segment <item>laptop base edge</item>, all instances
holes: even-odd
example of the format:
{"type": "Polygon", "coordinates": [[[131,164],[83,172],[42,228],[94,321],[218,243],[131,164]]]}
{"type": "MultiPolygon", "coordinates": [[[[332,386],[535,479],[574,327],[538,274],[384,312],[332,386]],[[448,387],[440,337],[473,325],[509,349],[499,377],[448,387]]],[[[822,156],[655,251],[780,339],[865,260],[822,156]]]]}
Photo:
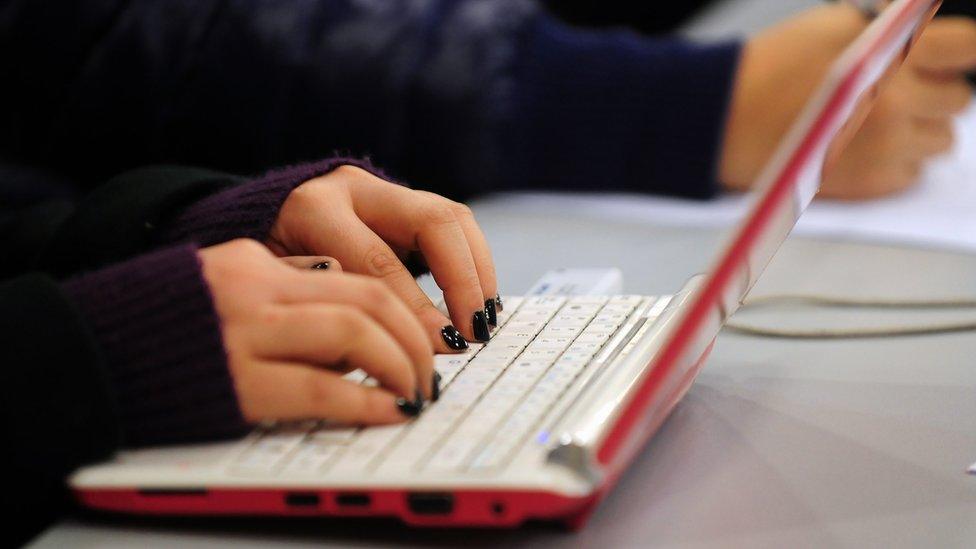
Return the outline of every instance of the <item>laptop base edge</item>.
{"type": "Polygon", "coordinates": [[[263,487],[254,489],[242,488],[143,490],[132,488],[76,489],[73,494],[81,506],[102,512],[148,516],[180,516],[349,517],[398,518],[410,527],[472,527],[515,528],[529,520],[561,522],[571,529],[578,529],[605,492],[576,496],[540,491],[497,490],[427,491],[385,489],[356,491],[281,489],[263,487]]]}

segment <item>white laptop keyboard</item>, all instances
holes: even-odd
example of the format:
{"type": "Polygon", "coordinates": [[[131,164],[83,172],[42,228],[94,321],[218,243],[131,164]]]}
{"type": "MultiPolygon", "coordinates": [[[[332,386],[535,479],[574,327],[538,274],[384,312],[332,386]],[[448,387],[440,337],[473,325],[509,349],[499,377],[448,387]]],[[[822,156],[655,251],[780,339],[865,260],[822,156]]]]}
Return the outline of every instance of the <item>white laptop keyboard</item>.
{"type": "MultiPolygon", "coordinates": [[[[498,326],[488,344],[472,344],[464,354],[437,355],[434,366],[442,376],[440,400],[430,404],[418,418],[403,424],[365,428],[335,427],[318,421],[263,426],[252,434],[229,462],[229,473],[240,475],[387,473],[486,471],[502,469],[541,426],[542,421],[579,375],[592,375],[590,365],[602,363],[599,355],[627,353],[632,341],[653,323],[638,318],[654,319],[670,299],[638,296],[506,297],[504,311],[498,313],[498,326]]],[[[362,383],[374,383],[360,371],[346,376],[362,383]]]]}

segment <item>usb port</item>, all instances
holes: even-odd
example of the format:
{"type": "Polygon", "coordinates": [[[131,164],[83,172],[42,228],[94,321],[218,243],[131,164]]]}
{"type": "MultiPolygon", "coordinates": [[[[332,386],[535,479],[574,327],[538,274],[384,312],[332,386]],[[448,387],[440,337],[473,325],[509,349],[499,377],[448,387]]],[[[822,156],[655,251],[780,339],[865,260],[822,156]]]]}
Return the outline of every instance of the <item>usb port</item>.
{"type": "Polygon", "coordinates": [[[320,497],[317,493],[301,492],[286,493],[285,500],[286,505],[293,507],[317,507],[320,502],[320,497]]]}
{"type": "Polygon", "coordinates": [[[341,493],[336,496],[336,504],[343,507],[368,507],[371,503],[371,498],[369,494],[363,493],[341,493]]]}

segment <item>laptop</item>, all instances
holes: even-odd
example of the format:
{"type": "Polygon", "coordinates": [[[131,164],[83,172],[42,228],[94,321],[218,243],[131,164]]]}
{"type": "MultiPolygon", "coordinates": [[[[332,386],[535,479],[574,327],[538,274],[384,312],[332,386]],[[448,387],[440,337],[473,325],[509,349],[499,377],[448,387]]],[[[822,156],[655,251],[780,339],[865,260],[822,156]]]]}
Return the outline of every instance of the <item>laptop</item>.
{"type": "MultiPolygon", "coordinates": [[[[761,174],[750,211],[706,274],[693,277],[674,296],[547,296],[507,297],[491,342],[471,345],[467,353],[437,356],[435,366],[443,378],[441,398],[408,424],[361,428],[311,421],[261,425],[242,440],[122,451],[110,461],[81,468],[68,479],[82,505],[112,512],[163,515],[391,516],[415,526],[513,527],[529,519],[557,521],[578,529],[691,386],[726,318],[735,312],[819,188],[822,173],[862,122],[880,86],[891,76],[939,5],[939,0],[895,0],[838,59],[761,174]]],[[[362,384],[374,383],[359,371],[348,375],[362,384]]]]}

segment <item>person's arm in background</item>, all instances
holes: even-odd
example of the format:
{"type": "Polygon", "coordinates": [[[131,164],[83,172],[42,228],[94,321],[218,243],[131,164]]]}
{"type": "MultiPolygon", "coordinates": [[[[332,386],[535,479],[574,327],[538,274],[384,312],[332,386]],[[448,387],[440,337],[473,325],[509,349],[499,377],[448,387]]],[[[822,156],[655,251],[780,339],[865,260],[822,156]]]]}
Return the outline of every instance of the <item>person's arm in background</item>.
{"type": "Polygon", "coordinates": [[[2,146],[20,161],[46,164],[82,179],[95,180],[118,170],[147,163],[180,161],[243,173],[319,156],[335,148],[371,155],[393,175],[459,199],[490,190],[521,188],[594,189],[640,190],[704,197],[716,193],[715,161],[740,45],[698,46],[672,40],[652,40],[621,32],[592,32],[564,25],[529,1],[400,3],[207,1],[83,0],[41,3],[9,1],[0,16],[0,51],[6,110],[2,146]]]}
{"type": "MultiPolygon", "coordinates": [[[[75,177],[92,180],[127,166],[178,161],[244,173],[318,156],[335,148],[373,157],[393,175],[456,199],[500,189],[616,190],[658,192],[700,197],[748,185],[832,60],[865,25],[848,6],[825,6],[805,13],[750,40],[740,64],[738,43],[698,46],[672,39],[652,39],[621,31],[579,29],[561,23],[528,0],[443,1],[418,4],[283,0],[275,3],[198,1],[66,0],[55,4],[14,0],[0,12],[0,49],[5,115],[1,147],[17,160],[52,166],[75,177]]],[[[871,160],[847,163],[848,175],[828,187],[837,196],[868,196],[899,189],[921,161],[947,147],[947,113],[958,109],[959,71],[970,62],[976,28],[970,21],[950,19],[934,22],[927,33],[936,59],[956,58],[954,65],[936,67],[938,78],[921,78],[934,71],[922,65],[898,79],[891,103],[910,105],[911,118],[901,108],[878,108],[848,157],[871,160]],[[913,139],[917,118],[936,120],[925,125],[921,147],[913,139]],[[884,183],[893,170],[899,174],[894,185],[884,183]]]]}
{"type": "MultiPolygon", "coordinates": [[[[879,197],[903,190],[916,182],[926,161],[949,150],[954,142],[953,117],[970,105],[973,92],[965,75],[976,67],[976,19],[947,15],[931,22],[894,78],[885,87],[861,128],[825,177],[819,197],[858,199],[879,197]]],[[[747,189],[839,53],[858,36],[868,21],[849,5],[832,5],[815,8],[756,34],[746,45],[737,79],[718,175],[726,188],[747,189]]]]}

